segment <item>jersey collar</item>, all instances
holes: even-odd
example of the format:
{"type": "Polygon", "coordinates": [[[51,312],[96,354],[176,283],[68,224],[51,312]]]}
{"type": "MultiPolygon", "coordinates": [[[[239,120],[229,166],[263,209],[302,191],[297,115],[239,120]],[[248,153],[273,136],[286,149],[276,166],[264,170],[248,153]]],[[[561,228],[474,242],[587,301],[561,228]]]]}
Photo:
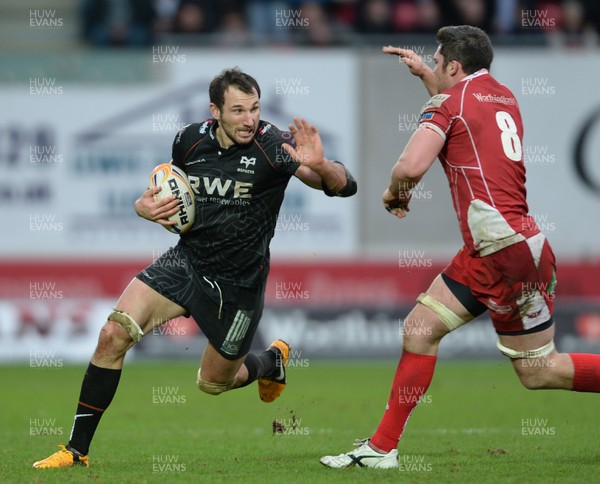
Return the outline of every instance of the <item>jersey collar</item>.
{"type": "Polygon", "coordinates": [[[467,76],[460,81],[461,82],[473,79],[480,76],[487,74],[489,74],[489,72],[487,69],[483,68],[467,76]]]}
{"type": "Polygon", "coordinates": [[[213,118],[213,122],[210,124],[209,133],[210,138],[215,142],[217,142],[216,135],[216,129],[218,125],[218,121],[217,120],[213,118]]]}

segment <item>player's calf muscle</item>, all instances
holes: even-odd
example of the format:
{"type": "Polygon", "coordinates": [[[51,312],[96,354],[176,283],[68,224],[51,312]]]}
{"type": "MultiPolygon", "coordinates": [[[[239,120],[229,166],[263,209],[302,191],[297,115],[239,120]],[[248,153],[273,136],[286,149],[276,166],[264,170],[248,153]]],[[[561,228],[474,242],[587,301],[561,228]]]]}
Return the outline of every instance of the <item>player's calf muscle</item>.
{"type": "Polygon", "coordinates": [[[528,359],[521,359],[513,360],[513,366],[522,384],[528,389],[572,389],[574,372],[572,361],[568,354],[555,352],[545,357],[528,359]]]}
{"type": "MultiPolygon", "coordinates": [[[[539,368],[535,370],[528,368],[526,369],[522,367],[524,361],[528,364],[534,360],[518,360],[512,363],[519,378],[524,387],[531,390],[546,389],[550,379],[548,377],[547,371],[540,370],[539,368]]],[[[538,363],[542,363],[540,360],[538,363]]]]}

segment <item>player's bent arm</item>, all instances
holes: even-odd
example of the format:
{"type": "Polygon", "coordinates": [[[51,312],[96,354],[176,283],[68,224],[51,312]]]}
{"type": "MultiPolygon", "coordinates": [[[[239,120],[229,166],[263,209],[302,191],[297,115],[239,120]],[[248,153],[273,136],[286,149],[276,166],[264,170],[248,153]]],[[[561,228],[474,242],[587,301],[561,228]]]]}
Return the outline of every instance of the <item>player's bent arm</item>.
{"type": "Polygon", "coordinates": [[[283,143],[282,147],[287,154],[300,165],[294,174],[306,184],[316,189],[321,189],[329,196],[347,197],[356,194],[357,185],[354,179],[345,167],[340,162],[332,162],[325,157],[322,142],[317,128],[302,118],[294,117],[295,126],[291,124],[289,127],[296,144],[295,149],[291,144],[283,143]]]}
{"type": "Polygon", "coordinates": [[[166,220],[172,215],[178,212],[178,200],[175,196],[157,201],[154,200],[154,196],[160,191],[160,187],[147,189],[135,202],[134,207],[136,214],[142,218],[158,223],[161,225],[166,226],[175,225],[177,222],[166,220]]]}
{"type": "Polygon", "coordinates": [[[304,165],[299,166],[294,175],[295,176],[308,186],[315,189],[321,189],[321,177],[311,169],[304,165]]]}
{"type": "Polygon", "coordinates": [[[394,195],[401,189],[405,190],[413,188],[421,179],[436,159],[444,145],[445,141],[440,134],[433,130],[421,125],[413,134],[393,168],[390,186],[390,190],[394,195]]]}
{"type": "Polygon", "coordinates": [[[326,195],[331,196],[348,197],[354,195],[357,191],[357,183],[351,174],[342,163],[334,161],[326,160],[323,164],[319,166],[319,171],[304,165],[299,166],[295,174],[302,182],[314,189],[323,190],[326,195]]]}
{"type": "Polygon", "coordinates": [[[435,95],[440,93],[439,92],[433,71],[429,67],[429,70],[422,76],[420,78],[428,92],[431,97],[435,95]]]}

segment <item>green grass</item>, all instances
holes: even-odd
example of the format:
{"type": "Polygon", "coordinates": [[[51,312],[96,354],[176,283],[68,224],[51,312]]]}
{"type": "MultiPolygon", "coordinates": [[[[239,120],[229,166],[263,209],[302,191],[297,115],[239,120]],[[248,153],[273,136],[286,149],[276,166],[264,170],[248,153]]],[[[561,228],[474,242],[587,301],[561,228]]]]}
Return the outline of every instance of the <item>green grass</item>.
{"type": "Polygon", "coordinates": [[[311,360],[307,368],[290,369],[288,389],[277,401],[267,405],[259,400],[255,386],[214,397],[200,393],[194,385],[196,369],[192,363],[127,364],[116,398],[101,423],[91,449],[91,467],[33,471],[31,464],[57,450],[57,444],[67,442],[84,367],[68,367],[57,369],[31,369],[27,367],[0,367],[3,386],[0,415],[2,456],[0,482],[83,482],[130,483],[149,482],[390,482],[401,480],[408,482],[597,482],[600,477],[600,431],[598,427],[598,395],[554,391],[534,392],[523,389],[506,362],[440,362],[424,404],[415,411],[400,445],[402,470],[378,471],[361,469],[333,470],[320,466],[318,459],[321,455],[351,450],[354,438],[371,436],[384,409],[396,362],[331,363],[311,360]],[[294,416],[298,421],[298,435],[272,435],[272,423],[275,418],[289,424],[294,416]],[[154,405],[153,388],[178,392],[180,404],[154,405]],[[64,434],[57,436],[30,435],[33,420],[34,434],[45,418],[53,422],[45,431],[64,434]],[[527,431],[546,435],[522,435],[527,431]],[[171,458],[171,470],[163,465],[171,458]],[[152,472],[162,464],[163,472],[152,472]],[[153,458],[161,461],[153,468],[153,458]]]}

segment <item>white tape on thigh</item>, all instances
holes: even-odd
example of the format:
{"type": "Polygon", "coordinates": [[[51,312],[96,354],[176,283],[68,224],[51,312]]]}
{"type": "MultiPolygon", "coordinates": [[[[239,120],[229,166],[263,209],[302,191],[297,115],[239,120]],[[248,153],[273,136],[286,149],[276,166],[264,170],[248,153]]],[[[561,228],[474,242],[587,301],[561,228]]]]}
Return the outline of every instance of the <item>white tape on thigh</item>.
{"type": "Polygon", "coordinates": [[[501,344],[500,341],[497,341],[497,348],[506,356],[512,359],[527,359],[540,358],[546,356],[552,352],[555,348],[554,342],[552,341],[545,345],[537,349],[533,350],[523,351],[519,351],[513,350],[501,344]]]}
{"type": "Polygon", "coordinates": [[[133,341],[136,343],[140,341],[144,335],[140,327],[132,317],[124,311],[113,309],[113,312],[109,315],[108,319],[116,322],[122,326],[133,341]]]}
{"type": "Polygon", "coordinates": [[[450,331],[452,331],[467,323],[469,321],[465,321],[444,305],[429,295],[422,292],[417,298],[417,302],[431,309],[442,321],[446,325],[450,331]]]}

